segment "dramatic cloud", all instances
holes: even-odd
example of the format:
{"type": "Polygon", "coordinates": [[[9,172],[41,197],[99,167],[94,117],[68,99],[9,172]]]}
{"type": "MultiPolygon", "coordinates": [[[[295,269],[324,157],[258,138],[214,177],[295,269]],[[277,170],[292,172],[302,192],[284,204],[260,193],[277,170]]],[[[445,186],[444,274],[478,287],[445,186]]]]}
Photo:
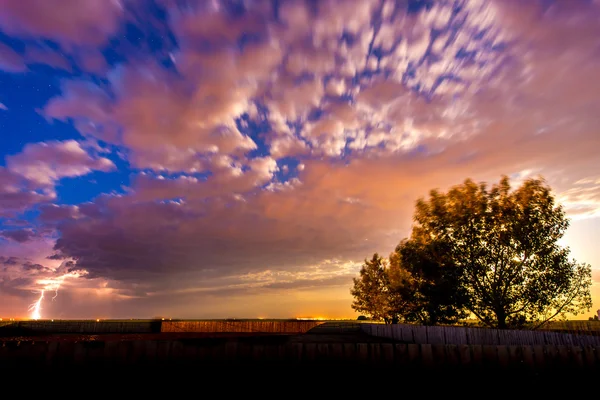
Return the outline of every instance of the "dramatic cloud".
{"type": "MultiPolygon", "coordinates": [[[[35,63],[52,67],[53,90],[31,106],[60,137],[44,137],[24,144],[20,153],[6,155],[6,165],[0,168],[0,253],[11,260],[17,245],[32,246],[44,239],[45,259],[31,261],[55,272],[61,263],[84,273],[73,279],[60,304],[80,316],[86,311],[66,303],[82,293],[96,293],[84,303],[88,309],[116,316],[152,316],[177,310],[188,316],[253,316],[257,309],[282,317],[303,311],[350,315],[348,288],[363,259],[376,251],[385,255],[409,232],[415,200],[434,188],[446,189],[468,177],[493,183],[506,173],[516,186],[523,179],[541,174],[548,180],[573,221],[573,229],[600,216],[600,134],[600,97],[600,3],[587,1],[448,0],[432,1],[354,0],[284,1],[156,1],[151,9],[136,1],[74,1],[59,10],[40,0],[37,9],[16,1],[0,0],[0,30],[24,45],[0,45],[0,70],[10,74],[33,73],[35,63]],[[84,177],[94,171],[114,173],[70,189],[65,178],[84,177]],[[276,305],[269,303],[283,292],[288,300],[276,305]]],[[[40,289],[30,283],[40,272],[21,261],[11,271],[10,288],[40,289]]],[[[600,263],[600,254],[591,252],[583,262],[600,263]]],[[[21,105],[11,98],[9,115],[21,105]]],[[[11,291],[31,301],[31,293],[11,291]]],[[[594,299],[600,298],[599,285],[594,285],[594,299]]]]}

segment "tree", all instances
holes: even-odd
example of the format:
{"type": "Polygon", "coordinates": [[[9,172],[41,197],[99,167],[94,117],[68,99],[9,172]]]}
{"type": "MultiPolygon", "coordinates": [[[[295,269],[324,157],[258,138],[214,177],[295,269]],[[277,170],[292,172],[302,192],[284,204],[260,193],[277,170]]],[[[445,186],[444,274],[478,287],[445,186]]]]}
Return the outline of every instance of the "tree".
{"type": "MultiPolygon", "coordinates": [[[[564,235],[569,223],[561,206],[557,206],[550,189],[542,179],[529,179],[513,192],[506,176],[500,182],[489,190],[485,183],[476,184],[469,179],[445,193],[432,189],[428,200],[422,199],[417,201],[414,219],[415,223],[409,243],[417,243],[410,252],[413,256],[404,258],[410,272],[427,280],[431,271],[457,271],[458,275],[449,274],[450,280],[441,279],[449,285],[455,285],[464,297],[464,308],[474,315],[485,325],[505,328],[532,322],[538,327],[551,319],[568,313],[576,314],[591,307],[591,267],[587,264],[579,264],[569,258],[569,249],[560,247],[557,242],[564,235]]],[[[431,283],[433,289],[439,289],[439,283],[434,278],[431,283]]],[[[432,297],[425,289],[424,297],[432,297]]]]}
{"type": "Polygon", "coordinates": [[[374,320],[383,320],[387,323],[397,322],[397,318],[393,309],[393,296],[391,296],[389,290],[390,284],[388,275],[386,270],[387,266],[387,261],[381,257],[376,252],[370,260],[366,260],[361,268],[359,278],[353,278],[354,285],[350,293],[355,297],[351,307],[356,311],[368,315],[374,320]]]}

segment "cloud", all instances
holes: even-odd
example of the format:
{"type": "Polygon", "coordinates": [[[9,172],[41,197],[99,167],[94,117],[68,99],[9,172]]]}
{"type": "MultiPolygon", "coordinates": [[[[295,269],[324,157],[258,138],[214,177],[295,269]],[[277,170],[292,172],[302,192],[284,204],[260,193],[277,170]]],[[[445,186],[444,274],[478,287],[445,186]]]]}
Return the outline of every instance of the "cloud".
{"type": "Polygon", "coordinates": [[[7,111],[8,109],[8,107],[2,103],[0,103],[0,110],[2,110],[7,111]]]}
{"type": "Polygon", "coordinates": [[[578,219],[583,218],[591,218],[600,216],[600,177],[593,179],[580,180],[574,183],[572,187],[560,193],[560,195],[558,199],[565,208],[568,214],[574,218],[578,219]]]}
{"type": "Polygon", "coordinates": [[[473,95],[467,87],[490,84],[508,54],[497,50],[508,44],[508,36],[494,20],[498,8],[489,2],[453,9],[452,3],[441,3],[421,14],[392,13],[379,8],[377,1],[323,1],[312,11],[302,2],[287,2],[279,11],[283,25],[266,17],[271,10],[269,3],[257,3],[242,15],[233,14],[211,2],[184,9],[166,1],[169,22],[180,47],[172,56],[179,75],[147,59],[119,66],[110,73],[110,88],[86,87],[81,83],[65,83],[62,98],[55,98],[44,108],[47,116],[63,120],[73,119],[81,132],[129,148],[135,167],[184,172],[182,156],[189,164],[211,152],[244,154],[256,148],[256,140],[239,132],[238,119],[245,114],[254,115],[257,104],[265,108],[264,117],[270,128],[264,135],[274,157],[300,156],[310,153],[335,157],[342,155],[346,149],[378,151],[382,145],[389,151],[409,151],[428,138],[447,135],[459,137],[472,133],[472,119],[464,117],[470,101],[446,98],[430,108],[421,103],[434,96],[473,95]],[[336,114],[342,95],[356,96],[355,109],[336,114]],[[256,39],[240,47],[240,40],[249,35],[256,39]],[[450,124],[455,127],[454,132],[439,128],[450,124]],[[109,93],[116,93],[115,100],[109,102],[109,93]],[[381,20],[382,25],[375,30],[375,21],[381,20]],[[123,135],[118,138],[115,131],[120,129],[123,135]],[[321,117],[311,117],[316,111],[321,117]],[[432,29],[440,32],[432,36],[432,29]]]}
{"type": "Polygon", "coordinates": [[[112,106],[108,94],[95,84],[88,81],[78,80],[72,81],[65,81],[61,84],[63,96],[53,98],[44,106],[43,113],[47,117],[56,119],[62,121],[72,121],[81,133],[86,136],[94,136],[99,137],[105,141],[111,143],[118,143],[118,131],[115,123],[111,120],[112,106]]]}
{"type": "MultiPolygon", "coordinates": [[[[229,219],[218,210],[226,210],[232,220],[247,221],[256,229],[264,229],[264,242],[280,234],[278,226],[301,226],[296,237],[283,240],[291,246],[313,236],[331,253],[343,253],[347,248],[366,249],[363,236],[348,237],[335,231],[373,232],[377,224],[366,220],[378,214],[380,238],[406,224],[401,222],[412,210],[395,211],[432,187],[460,182],[469,175],[494,180],[501,174],[532,167],[548,169],[564,158],[584,154],[583,159],[592,160],[593,120],[580,98],[594,90],[585,87],[574,99],[568,86],[591,79],[597,69],[567,58],[563,62],[586,73],[569,75],[570,82],[553,80],[546,90],[556,91],[556,97],[534,96],[539,89],[535,79],[521,78],[530,67],[542,72],[555,66],[541,61],[551,48],[543,44],[550,37],[514,26],[507,11],[496,3],[470,3],[455,14],[450,3],[441,3],[416,15],[400,12],[386,14],[381,28],[375,33],[369,21],[376,8],[365,2],[365,13],[356,13],[348,3],[326,2],[313,19],[307,19],[303,3],[287,3],[281,14],[287,27],[274,29],[272,37],[256,15],[229,19],[219,10],[186,14],[180,10],[170,20],[183,48],[174,58],[186,81],[153,64],[124,66],[113,71],[111,84],[117,96],[114,106],[99,90],[88,103],[102,105],[94,110],[56,112],[62,100],[75,108],[85,94],[54,99],[45,111],[52,117],[85,115],[96,121],[113,121],[124,128],[120,143],[130,150],[135,166],[170,172],[184,171],[192,175],[171,178],[142,174],[135,179],[131,198],[106,199],[107,212],[122,213],[121,209],[154,209],[157,220],[146,227],[169,225],[160,215],[164,213],[181,222],[181,228],[190,233],[213,232],[206,240],[221,249],[229,242],[239,244],[237,254],[242,253],[246,233],[239,227],[239,236],[218,236],[220,222],[229,219]],[[233,125],[234,118],[245,113],[258,122],[262,114],[253,110],[254,97],[265,110],[263,120],[272,128],[265,137],[273,157],[298,156],[305,158],[306,172],[299,176],[303,184],[289,193],[247,193],[273,177],[272,167],[264,168],[264,179],[252,178],[251,161],[229,156],[250,151],[254,143],[233,125]],[[392,75],[387,81],[379,74],[361,74],[373,70],[365,37],[382,48],[376,69],[392,75]],[[230,48],[246,29],[257,34],[263,41],[240,52],[230,48]],[[575,110],[581,122],[571,126],[552,103],[557,101],[575,110]],[[580,138],[569,150],[562,148],[561,129],[567,126],[580,138]],[[213,51],[198,50],[198,45],[213,38],[199,21],[209,21],[214,31],[213,51]],[[349,152],[353,156],[342,165],[314,159],[319,156],[338,157],[349,152]],[[520,85],[518,92],[506,90],[499,77],[520,85]],[[355,39],[340,44],[338,35],[346,29],[355,39]],[[227,193],[244,193],[244,203],[234,202],[227,193]],[[369,210],[369,216],[357,218],[352,212],[342,213],[347,206],[359,214],[369,210]],[[214,196],[221,198],[201,206],[194,202],[214,196]],[[202,179],[192,174],[209,170],[213,175],[202,179]],[[353,96],[352,102],[336,98],[346,92],[353,96]],[[278,62],[284,67],[283,73],[271,74],[278,62]],[[343,72],[334,78],[325,77],[334,70],[343,72]],[[389,186],[404,188],[396,193],[389,193],[389,186]],[[252,61],[260,49],[264,55],[259,61],[252,61]],[[302,37],[311,37],[310,45],[303,44],[302,37]],[[152,199],[176,201],[153,204],[152,199]],[[183,90],[184,82],[191,85],[192,91],[183,90]],[[313,76],[295,79],[308,71],[313,76]],[[539,50],[528,42],[542,43],[539,50]],[[287,213],[300,214],[291,220],[287,213]],[[373,156],[386,157],[378,163],[373,156]],[[318,109],[318,118],[309,115],[318,109]],[[544,128],[544,136],[534,134],[544,128]],[[337,57],[327,56],[330,49],[337,57]]],[[[86,236],[73,225],[63,232],[57,248],[70,254],[70,241],[86,236]]],[[[105,224],[106,214],[96,220],[76,222],[81,229],[88,223],[108,231],[101,241],[124,228],[105,224]]],[[[157,253],[168,247],[142,234],[134,243],[152,242],[157,253]]],[[[181,237],[177,254],[199,254],[181,237]]],[[[579,43],[572,54],[589,54],[588,42],[579,43]]],[[[152,258],[166,263],[170,256],[157,254],[152,258]]],[[[544,30],[554,16],[537,24],[544,30]]],[[[163,227],[160,231],[177,233],[179,229],[163,227]]],[[[574,167],[562,172],[570,176],[578,169],[574,167]]],[[[390,245],[400,237],[385,238],[390,245]]],[[[304,248],[306,258],[315,249],[304,248]]],[[[152,269],[152,260],[140,264],[152,269]]],[[[118,254],[134,253],[125,249],[118,254]]]]}
{"type": "Polygon", "coordinates": [[[29,46],[25,48],[24,59],[27,64],[43,64],[51,67],[69,72],[72,70],[70,62],[62,52],[47,47],[35,46],[29,46]]]}
{"type": "Polygon", "coordinates": [[[5,44],[0,43],[0,70],[11,73],[22,73],[30,71],[29,65],[42,64],[62,71],[72,72],[72,66],[67,56],[64,52],[51,47],[37,44],[27,43],[20,52],[5,44]]]}
{"type": "Polygon", "coordinates": [[[112,171],[115,167],[114,163],[107,158],[90,156],[75,139],[62,142],[55,141],[27,144],[21,153],[6,157],[7,166],[11,171],[24,177],[30,181],[43,186],[51,186],[56,181],[64,177],[74,177],[87,174],[95,170],[102,171],[112,171]]]}
{"type": "Polygon", "coordinates": [[[226,156],[222,156],[212,161],[211,171],[214,171],[210,177],[199,179],[193,176],[183,175],[166,178],[162,175],[155,176],[147,174],[141,174],[133,179],[137,199],[142,199],[146,201],[179,199],[194,200],[203,199],[220,196],[229,196],[233,194],[243,194],[251,191],[270,182],[278,168],[274,159],[270,157],[254,158],[244,165],[226,156]]]}
{"type": "Polygon", "coordinates": [[[19,243],[23,243],[29,241],[33,234],[32,230],[26,229],[15,229],[13,230],[7,230],[0,232],[0,236],[14,241],[19,243]]]}
{"type": "Polygon", "coordinates": [[[40,210],[39,221],[50,225],[75,218],[79,215],[80,211],[80,207],[71,205],[44,204],[37,208],[40,210]]]}
{"type": "Polygon", "coordinates": [[[22,55],[13,50],[12,48],[0,42],[0,70],[13,73],[26,72],[27,70],[26,64],[22,55]]]}
{"type": "Polygon", "coordinates": [[[3,292],[8,294],[17,295],[29,294],[35,283],[35,278],[43,273],[45,269],[42,265],[34,263],[28,260],[22,259],[15,257],[8,257],[0,256],[0,267],[1,275],[0,284],[3,292]]]}
{"type": "Polygon", "coordinates": [[[35,185],[28,181],[22,176],[0,166],[0,217],[12,217],[32,206],[36,204],[53,200],[54,198],[51,193],[41,191],[36,189],[35,185]]]}
{"type": "Polygon", "coordinates": [[[105,76],[109,70],[109,66],[104,55],[99,50],[92,48],[83,48],[78,50],[75,55],[79,66],[82,70],[96,75],[105,76]]]}
{"type": "Polygon", "coordinates": [[[0,27],[6,34],[28,38],[33,37],[40,37],[57,41],[65,46],[80,45],[98,45],[103,43],[118,30],[123,11],[123,6],[120,1],[86,0],[67,0],[62,2],[60,8],[43,0],[35,0],[26,3],[16,0],[0,0],[0,27]]]}
{"type": "MultiPolygon", "coordinates": [[[[56,200],[56,194],[54,188],[57,181],[66,177],[75,177],[87,174],[93,171],[111,171],[115,169],[114,163],[107,158],[92,156],[86,152],[76,140],[54,141],[27,144],[20,153],[6,156],[6,167],[0,167],[0,217],[13,217],[37,205],[42,205],[56,200]]],[[[6,233],[12,235],[22,235],[18,233],[6,233]]],[[[18,236],[9,236],[15,240],[18,236]]],[[[47,218],[43,213],[41,217],[47,218]]]]}

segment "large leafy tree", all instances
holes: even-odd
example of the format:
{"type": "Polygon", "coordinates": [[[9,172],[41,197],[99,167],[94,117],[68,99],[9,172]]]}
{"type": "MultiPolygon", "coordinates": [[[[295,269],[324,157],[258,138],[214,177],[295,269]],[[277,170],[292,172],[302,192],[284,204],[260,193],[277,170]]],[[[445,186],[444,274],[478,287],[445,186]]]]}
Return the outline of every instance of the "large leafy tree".
{"type": "MultiPolygon", "coordinates": [[[[416,204],[415,222],[410,240],[418,244],[406,261],[413,275],[428,276],[431,269],[441,271],[448,266],[459,275],[450,274],[451,279],[442,281],[455,286],[465,296],[464,307],[486,325],[502,328],[533,322],[538,326],[555,317],[569,313],[576,314],[591,307],[591,267],[569,259],[569,249],[557,245],[569,224],[562,207],[556,204],[550,189],[542,179],[528,179],[517,190],[511,190],[508,177],[504,178],[490,189],[484,183],[478,184],[468,180],[445,193],[432,189],[428,199],[420,199],[416,204]],[[423,263],[420,258],[428,258],[432,248],[436,256],[423,263]]],[[[434,290],[439,289],[433,280],[434,290]]]]}

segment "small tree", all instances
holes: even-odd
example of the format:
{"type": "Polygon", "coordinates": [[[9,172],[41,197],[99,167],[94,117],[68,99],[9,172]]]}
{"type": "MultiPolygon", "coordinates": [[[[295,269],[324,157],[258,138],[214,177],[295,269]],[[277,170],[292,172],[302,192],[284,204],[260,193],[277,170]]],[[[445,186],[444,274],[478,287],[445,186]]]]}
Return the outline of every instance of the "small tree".
{"type": "MultiPolygon", "coordinates": [[[[557,242],[563,235],[569,224],[561,207],[556,206],[549,187],[540,179],[528,179],[517,190],[511,191],[508,178],[504,177],[499,184],[488,190],[485,184],[476,184],[469,180],[445,193],[431,190],[429,200],[420,199],[416,204],[415,221],[411,238],[427,248],[439,249],[439,256],[433,258],[433,269],[444,269],[444,265],[458,268],[459,274],[455,283],[466,295],[464,307],[486,325],[501,328],[534,322],[537,328],[552,318],[569,313],[576,314],[591,307],[591,267],[568,259],[569,249],[558,246],[557,242]]],[[[412,270],[425,277],[430,266],[419,261],[409,261],[412,270]]],[[[416,250],[417,255],[428,250],[416,250]]]]}
{"type": "Polygon", "coordinates": [[[386,270],[387,266],[387,262],[375,252],[371,260],[366,260],[361,268],[359,278],[353,278],[354,285],[351,291],[354,300],[351,307],[356,311],[370,316],[374,320],[383,320],[387,323],[397,322],[397,318],[393,309],[393,304],[389,289],[390,285],[388,275],[386,270]]]}

